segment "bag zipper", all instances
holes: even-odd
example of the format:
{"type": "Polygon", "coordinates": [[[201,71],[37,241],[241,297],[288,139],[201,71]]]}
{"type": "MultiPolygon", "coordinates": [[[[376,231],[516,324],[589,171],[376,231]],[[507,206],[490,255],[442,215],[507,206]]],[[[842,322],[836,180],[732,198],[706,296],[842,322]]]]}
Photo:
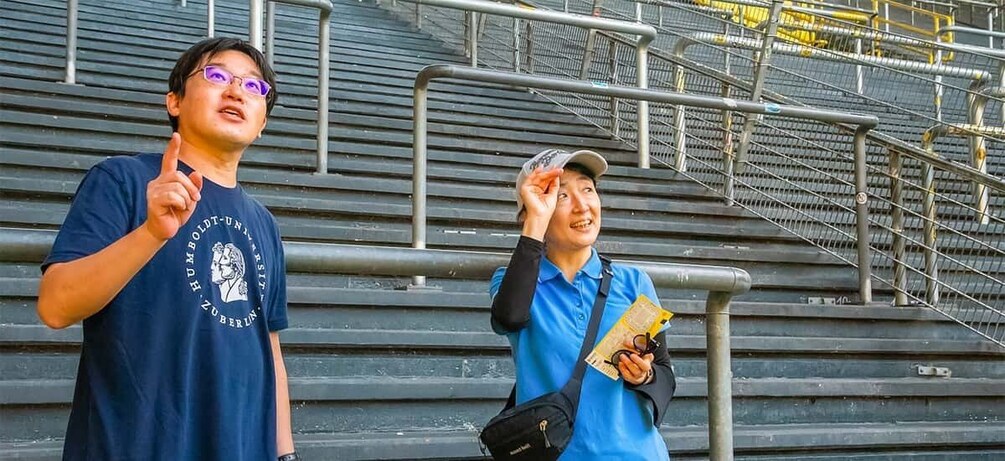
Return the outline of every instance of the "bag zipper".
{"type": "Polygon", "coordinates": [[[545,448],[551,448],[551,444],[549,439],[548,438],[546,430],[548,423],[547,419],[543,420],[539,423],[539,428],[541,432],[543,435],[545,443],[545,448]]]}

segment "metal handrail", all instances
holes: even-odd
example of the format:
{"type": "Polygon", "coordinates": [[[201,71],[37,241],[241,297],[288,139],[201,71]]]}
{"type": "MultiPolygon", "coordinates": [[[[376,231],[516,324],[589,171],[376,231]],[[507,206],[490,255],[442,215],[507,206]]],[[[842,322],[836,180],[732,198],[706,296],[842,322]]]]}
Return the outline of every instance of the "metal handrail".
{"type": "MultiPolygon", "coordinates": [[[[426,221],[427,107],[428,87],[432,80],[444,78],[510,85],[533,89],[544,89],[698,107],[857,125],[855,145],[856,169],[856,190],[862,199],[856,202],[858,242],[868,242],[868,209],[866,205],[866,156],[865,145],[866,133],[878,124],[877,117],[850,114],[809,108],[761,104],[745,101],[658,91],[631,87],[602,85],[586,81],[540,77],[517,73],[494,71],[451,65],[434,65],[423,68],[416,77],[414,93],[413,164],[413,191],[412,198],[413,220],[413,248],[425,249],[426,221]]],[[[732,460],[732,422],[729,353],[729,304],[732,294],[727,291],[710,291],[706,307],[707,311],[709,423],[710,457],[714,460],[732,460]]],[[[862,301],[871,303],[871,273],[867,243],[859,245],[859,273],[862,301]]],[[[426,277],[415,277],[414,284],[424,285],[426,277]]],[[[747,274],[734,268],[736,274],[747,274]]]]}
{"type": "Polygon", "coordinates": [[[939,28],[936,35],[941,35],[950,32],[960,32],[977,35],[982,35],[995,38],[1005,38],[1005,32],[988,30],[966,27],[964,26],[953,25],[939,28]]]}
{"type": "MultiPolygon", "coordinates": [[[[445,278],[485,278],[509,262],[510,255],[503,253],[373,246],[341,244],[294,242],[282,242],[288,270],[295,272],[328,273],[347,273],[363,275],[409,276],[419,273],[445,278]]],[[[663,288],[713,291],[739,295],[749,290],[751,282],[749,274],[741,269],[729,267],[623,260],[616,261],[641,268],[649,274],[655,286],[663,288]]],[[[57,232],[50,230],[0,228],[0,262],[41,262],[50,251],[57,232]]]]}
{"type": "MultiPolygon", "coordinates": [[[[476,13],[481,13],[535,21],[566,25],[592,30],[603,30],[639,36],[636,45],[636,76],[638,88],[648,88],[648,52],[650,44],[657,36],[655,27],[632,22],[561,12],[535,9],[478,0],[401,0],[421,5],[454,9],[476,13]]],[[[640,102],[636,110],[638,131],[637,135],[638,167],[649,168],[649,111],[647,102],[640,102]]],[[[475,55],[477,46],[477,34],[472,34],[470,39],[472,54],[475,55]]]]}
{"type": "MultiPolygon", "coordinates": [[[[933,157],[919,147],[878,131],[870,131],[868,135],[869,140],[882,145],[891,150],[896,150],[908,157],[918,161],[931,162],[936,168],[952,173],[970,181],[999,189],[1005,190],[1005,180],[979,171],[969,166],[941,157],[933,157]]],[[[649,52],[651,56],[677,66],[687,66],[689,70],[707,77],[748,92],[752,90],[751,83],[734,76],[700,63],[689,61],[680,56],[669,55],[658,49],[654,49],[649,52]]],[[[763,99],[772,102],[794,106],[810,107],[793,98],[765,89],[763,99]]],[[[606,35],[612,40],[622,40],[616,35],[606,35]]],[[[853,131],[854,127],[848,130],[853,131]]]]}
{"type": "MultiPolygon", "coordinates": [[[[933,306],[939,302],[940,296],[938,277],[936,229],[937,221],[935,201],[935,181],[934,170],[929,162],[922,162],[922,183],[921,187],[924,191],[923,204],[923,225],[924,243],[923,252],[925,269],[926,297],[925,302],[933,306]]],[[[929,128],[923,135],[922,147],[932,157],[938,157],[933,147],[936,139],[943,136],[973,137],[974,133],[985,135],[995,135],[1005,138],[1005,128],[976,125],[947,125],[941,124],[929,128]]],[[[893,235],[894,265],[894,285],[896,301],[899,305],[907,305],[907,297],[904,288],[906,284],[906,273],[904,261],[905,246],[902,234],[896,231],[893,235]]],[[[895,205],[892,225],[894,229],[903,229],[903,197],[900,184],[900,174],[903,162],[899,155],[892,155],[890,163],[892,200],[895,205]]],[[[988,186],[974,183],[974,191],[977,201],[978,222],[985,224],[989,223],[988,209],[988,186]]],[[[979,152],[984,153],[983,136],[979,145],[979,152]]],[[[1005,192],[1005,187],[997,187],[998,191],[1005,192]]],[[[984,167],[983,157],[980,166],[984,167]]]]}
{"type": "MultiPolygon", "coordinates": [[[[269,9],[274,12],[274,3],[280,3],[317,8],[319,12],[318,31],[318,43],[317,128],[316,140],[317,146],[317,174],[327,174],[328,170],[329,93],[330,67],[330,17],[334,7],[331,0],[269,0],[269,9]]],[[[262,49],[263,31],[262,14],[264,0],[250,0],[249,17],[249,42],[258,49],[262,49]]],[[[270,35],[268,43],[271,50],[267,57],[270,63],[274,61],[273,26],[269,28],[270,35]]]]}
{"type": "MultiPolygon", "coordinates": [[[[709,426],[713,460],[732,460],[732,434],[729,305],[733,296],[747,292],[751,286],[751,279],[748,273],[739,268],[617,260],[616,262],[636,266],[648,273],[656,287],[709,291],[706,306],[707,320],[706,325],[708,374],[709,426]]],[[[298,272],[404,276],[420,273],[448,278],[488,278],[497,268],[508,264],[510,255],[499,253],[315,243],[283,242],[287,269],[298,272]]],[[[40,262],[48,254],[55,239],[56,231],[0,228],[0,262],[40,262]]]]}
{"type": "MultiPolygon", "coordinates": [[[[773,43],[772,48],[776,53],[846,63],[863,64],[873,66],[883,66],[898,70],[902,70],[931,75],[964,78],[972,80],[971,91],[978,92],[986,82],[991,81],[991,74],[983,70],[924,63],[916,61],[872,56],[853,53],[820,50],[809,46],[781,43],[773,43]]],[[[760,39],[737,37],[705,32],[699,32],[681,38],[675,45],[674,54],[678,61],[683,61],[684,51],[693,44],[707,44],[735,48],[758,50],[762,44],[760,39]]],[[[742,139],[735,159],[738,172],[745,159],[747,149],[742,139]]],[[[686,147],[682,141],[678,143],[677,137],[684,137],[683,129],[675,132],[675,146],[681,146],[676,155],[686,155],[686,147]]],[[[678,78],[676,91],[683,91],[683,78],[678,78]]],[[[936,97],[936,105],[941,106],[940,98],[936,97]]],[[[677,111],[684,110],[680,107],[677,111]]]]}

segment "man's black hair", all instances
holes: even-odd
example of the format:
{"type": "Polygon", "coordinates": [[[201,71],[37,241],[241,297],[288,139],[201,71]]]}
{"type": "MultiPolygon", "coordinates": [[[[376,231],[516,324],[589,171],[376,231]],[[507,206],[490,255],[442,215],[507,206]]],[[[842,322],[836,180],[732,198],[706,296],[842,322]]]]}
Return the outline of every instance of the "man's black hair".
{"type": "MultiPolygon", "coordinates": [[[[267,115],[271,112],[277,100],[278,94],[276,87],[276,74],[263,54],[244,40],[228,37],[218,37],[204,40],[197,43],[184,52],[176,62],[168,81],[169,91],[180,97],[184,96],[185,84],[186,79],[196,70],[198,65],[205,59],[207,61],[217,54],[222,52],[231,50],[243,53],[255,62],[264,79],[269,85],[271,89],[266,97],[267,109],[267,115]]],[[[173,132],[178,130],[178,118],[169,114],[169,118],[173,132]]]]}

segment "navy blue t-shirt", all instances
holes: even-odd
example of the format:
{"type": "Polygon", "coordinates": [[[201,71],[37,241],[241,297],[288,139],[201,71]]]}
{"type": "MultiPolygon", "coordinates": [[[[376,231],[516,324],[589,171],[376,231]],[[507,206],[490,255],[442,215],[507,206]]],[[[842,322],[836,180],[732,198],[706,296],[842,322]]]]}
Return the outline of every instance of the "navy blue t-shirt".
{"type": "MultiPolygon", "coordinates": [[[[83,341],[73,403],[64,446],[64,460],[264,460],[276,458],[275,377],[269,332],[287,328],[285,264],[278,228],[272,215],[239,187],[227,188],[206,180],[195,212],[174,238],[170,239],[105,308],[83,321],[83,341]]],[[[161,154],[110,158],[91,169],[81,183],[53,247],[42,268],[94,254],[140,226],[146,219],[146,184],[160,173],[161,154]]],[[[192,169],[180,162],[179,169],[187,175],[192,169]]]]}

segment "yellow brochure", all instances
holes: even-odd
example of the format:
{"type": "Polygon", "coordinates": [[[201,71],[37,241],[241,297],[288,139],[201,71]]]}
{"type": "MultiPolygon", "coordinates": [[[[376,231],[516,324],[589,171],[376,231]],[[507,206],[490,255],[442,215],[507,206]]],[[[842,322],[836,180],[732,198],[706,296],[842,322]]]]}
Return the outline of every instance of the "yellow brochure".
{"type": "Polygon", "coordinates": [[[619,373],[616,367],[608,362],[616,352],[627,348],[625,341],[647,333],[654,337],[671,318],[673,313],[659,307],[643,294],[639,297],[629,308],[586,358],[587,363],[605,375],[614,380],[619,379],[619,373]]]}

